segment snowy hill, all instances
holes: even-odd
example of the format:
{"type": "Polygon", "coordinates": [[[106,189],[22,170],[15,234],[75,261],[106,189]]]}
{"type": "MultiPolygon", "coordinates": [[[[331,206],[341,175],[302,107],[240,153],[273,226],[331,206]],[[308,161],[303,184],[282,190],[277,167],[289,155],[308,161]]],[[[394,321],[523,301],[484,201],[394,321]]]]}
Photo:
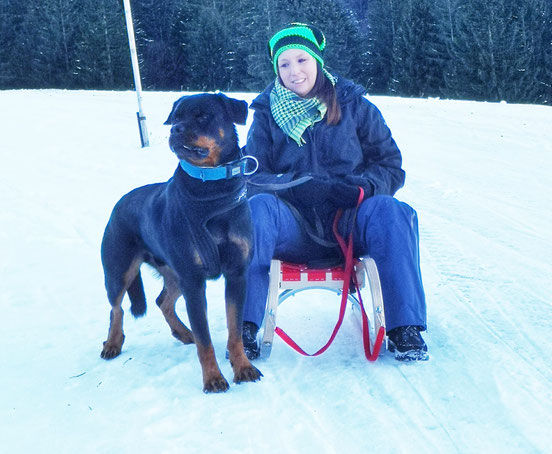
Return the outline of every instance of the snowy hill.
{"type": "MultiPolygon", "coordinates": [[[[552,323],[552,126],[551,107],[375,97],[403,153],[407,184],[396,196],[416,207],[420,218],[422,272],[427,296],[429,330],[425,335],[432,359],[420,364],[399,364],[389,354],[370,364],[364,359],[357,320],[350,310],[333,347],[319,358],[302,358],[277,339],[270,360],[256,362],[264,377],[260,383],[235,385],[225,395],[204,395],[195,347],[180,345],[171,335],[154,301],[162,284],[148,272],[143,272],[150,310],[144,319],[125,318],[126,339],[121,356],[107,363],[99,355],[107,333],[109,313],[99,255],[101,236],[113,205],[124,193],[139,185],[169,179],[178,163],[167,146],[168,127],[162,125],[178,93],[145,93],[144,98],[152,145],[148,150],[139,148],[134,92],[0,91],[1,170],[0,189],[1,306],[0,445],[5,453],[375,453],[551,453],[552,379],[551,343],[552,323]]],[[[280,308],[279,324],[312,352],[328,338],[337,316],[338,298],[328,292],[290,299],[280,308]]],[[[231,377],[231,367],[224,358],[226,335],[222,280],[208,285],[210,329],[224,375],[231,377]]],[[[243,143],[248,126],[238,128],[243,143]]],[[[253,94],[234,95],[251,102],[253,94]]],[[[186,320],[183,302],[177,306],[186,320]]]]}

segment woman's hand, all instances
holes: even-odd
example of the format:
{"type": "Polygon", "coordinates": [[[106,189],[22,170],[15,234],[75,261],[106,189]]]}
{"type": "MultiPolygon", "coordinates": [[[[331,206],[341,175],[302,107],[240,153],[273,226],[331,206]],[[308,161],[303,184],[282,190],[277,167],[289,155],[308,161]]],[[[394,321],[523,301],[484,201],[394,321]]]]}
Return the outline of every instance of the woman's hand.
{"type": "Polygon", "coordinates": [[[313,207],[320,207],[330,203],[336,207],[341,208],[351,208],[356,207],[360,193],[359,188],[360,187],[338,181],[324,179],[316,176],[309,180],[295,187],[291,188],[291,192],[296,202],[304,206],[313,207]]]}
{"type": "Polygon", "coordinates": [[[331,193],[333,184],[328,180],[323,179],[319,177],[313,177],[312,179],[292,188],[291,191],[294,199],[301,205],[311,207],[316,207],[328,203],[331,193]]]}
{"type": "Polygon", "coordinates": [[[360,193],[359,187],[340,182],[334,182],[331,186],[331,190],[329,194],[330,201],[336,206],[340,208],[351,208],[356,207],[360,193]]]}

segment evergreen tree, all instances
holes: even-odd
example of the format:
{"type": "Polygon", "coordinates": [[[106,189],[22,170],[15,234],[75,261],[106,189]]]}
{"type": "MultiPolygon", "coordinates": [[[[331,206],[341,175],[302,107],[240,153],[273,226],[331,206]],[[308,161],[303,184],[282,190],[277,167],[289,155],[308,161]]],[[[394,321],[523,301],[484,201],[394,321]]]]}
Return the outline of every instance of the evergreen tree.
{"type": "Polygon", "coordinates": [[[236,49],[236,69],[233,75],[235,87],[240,90],[259,92],[275,77],[269,58],[267,42],[272,34],[277,31],[276,23],[282,23],[276,19],[277,3],[273,0],[239,0],[239,4],[234,6],[242,13],[236,14],[227,13],[232,22],[231,29],[236,32],[232,36],[232,41],[236,49]]]}
{"type": "Polygon", "coordinates": [[[440,94],[440,88],[443,70],[445,46],[442,40],[436,18],[433,12],[434,8],[430,0],[403,0],[398,8],[397,18],[393,43],[393,52],[391,60],[391,80],[390,87],[392,91],[400,95],[417,97],[436,96],[440,94]]]}
{"type": "Polygon", "coordinates": [[[371,2],[364,0],[338,0],[347,8],[353,13],[357,20],[362,34],[364,37],[367,33],[369,24],[368,17],[368,13],[371,7],[371,2]]]}
{"type": "Polygon", "coordinates": [[[182,0],[140,0],[132,3],[138,54],[144,88],[162,90],[176,88],[180,78],[178,56],[178,48],[179,44],[175,39],[172,26],[182,6],[182,0]]]}
{"type": "Polygon", "coordinates": [[[5,0],[0,5],[0,41],[2,44],[0,46],[0,88],[6,88],[17,87],[21,74],[18,70],[17,60],[16,56],[20,54],[21,48],[19,47],[17,37],[19,36],[22,22],[26,12],[26,5],[16,1],[10,0],[5,0]]]}
{"type": "Polygon", "coordinates": [[[20,44],[19,55],[14,56],[22,86],[30,88],[46,87],[59,88],[70,88],[74,86],[73,78],[75,31],[79,12],[75,0],[45,0],[35,3],[29,3],[16,38],[20,44]]]}
{"type": "Polygon", "coordinates": [[[181,71],[179,75],[180,84],[184,90],[211,91],[218,90],[227,91],[233,87],[232,72],[236,65],[235,46],[230,38],[227,23],[224,15],[219,10],[225,5],[214,3],[208,3],[189,1],[178,10],[177,23],[173,29],[173,37],[178,47],[178,60],[181,71]]]}
{"type": "Polygon", "coordinates": [[[528,0],[522,18],[524,26],[523,38],[525,42],[525,52],[531,56],[531,67],[526,68],[530,73],[530,82],[527,88],[532,91],[532,95],[523,101],[552,105],[552,4],[546,0],[528,0]]]}
{"type": "Polygon", "coordinates": [[[193,47],[191,40],[191,33],[197,26],[197,18],[201,6],[200,2],[189,1],[180,4],[174,18],[174,20],[170,27],[170,39],[174,46],[174,66],[175,70],[174,79],[175,87],[181,90],[194,90],[190,81],[190,75],[192,72],[193,63],[190,57],[190,51],[193,47]]]}
{"type": "Polygon", "coordinates": [[[454,97],[494,101],[506,100],[511,101],[527,95],[526,88],[530,82],[531,55],[527,51],[524,36],[523,11],[526,6],[526,0],[469,0],[457,9],[456,22],[457,38],[451,47],[452,63],[453,67],[448,71],[446,80],[447,88],[454,97]]]}
{"type": "Polygon", "coordinates": [[[224,19],[220,13],[213,8],[206,6],[200,9],[196,26],[189,34],[189,39],[192,44],[189,48],[189,58],[192,64],[188,82],[197,89],[202,91],[211,90],[220,90],[227,91],[231,88],[233,83],[231,70],[234,65],[233,49],[229,40],[228,31],[224,19]]]}
{"type": "Polygon", "coordinates": [[[394,43],[396,38],[397,20],[397,0],[373,0],[370,5],[367,15],[368,26],[367,37],[368,56],[367,63],[368,82],[367,87],[372,93],[387,94],[392,81],[392,67],[394,43]]]}
{"type": "Polygon", "coordinates": [[[78,31],[75,48],[75,64],[74,73],[76,77],[76,82],[80,88],[98,88],[102,89],[129,88],[133,83],[125,18],[122,3],[117,0],[79,0],[80,13],[78,31]]]}

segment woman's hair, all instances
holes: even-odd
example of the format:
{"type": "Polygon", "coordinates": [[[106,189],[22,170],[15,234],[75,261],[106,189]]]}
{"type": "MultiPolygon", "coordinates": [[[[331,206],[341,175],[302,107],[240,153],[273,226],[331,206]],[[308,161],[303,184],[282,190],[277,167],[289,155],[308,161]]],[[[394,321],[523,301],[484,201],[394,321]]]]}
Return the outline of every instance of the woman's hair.
{"type": "Polygon", "coordinates": [[[331,125],[335,125],[339,123],[341,119],[341,111],[340,106],[337,100],[337,96],[335,87],[324,73],[319,62],[317,62],[317,75],[314,86],[307,96],[310,97],[316,97],[325,104],[327,108],[326,119],[327,124],[331,125]]]}

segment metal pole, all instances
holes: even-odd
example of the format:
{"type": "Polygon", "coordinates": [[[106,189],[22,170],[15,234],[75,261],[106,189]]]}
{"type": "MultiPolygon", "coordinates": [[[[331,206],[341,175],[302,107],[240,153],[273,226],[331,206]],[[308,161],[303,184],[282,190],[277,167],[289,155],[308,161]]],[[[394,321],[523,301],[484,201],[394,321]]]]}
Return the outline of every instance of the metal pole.
{"type": "Polygon", "coordinates": [[[132,18],[132,14],[129,0],[123,0],[129,43],[134,79],[138,102],[138,110],[137,114],[140,136],[142,147],[149,147],[149,139],[146,122],[146,118],[143,112],[142,103],[142,90],[137,53],[136,48],[134,30],[132,18]]]}

